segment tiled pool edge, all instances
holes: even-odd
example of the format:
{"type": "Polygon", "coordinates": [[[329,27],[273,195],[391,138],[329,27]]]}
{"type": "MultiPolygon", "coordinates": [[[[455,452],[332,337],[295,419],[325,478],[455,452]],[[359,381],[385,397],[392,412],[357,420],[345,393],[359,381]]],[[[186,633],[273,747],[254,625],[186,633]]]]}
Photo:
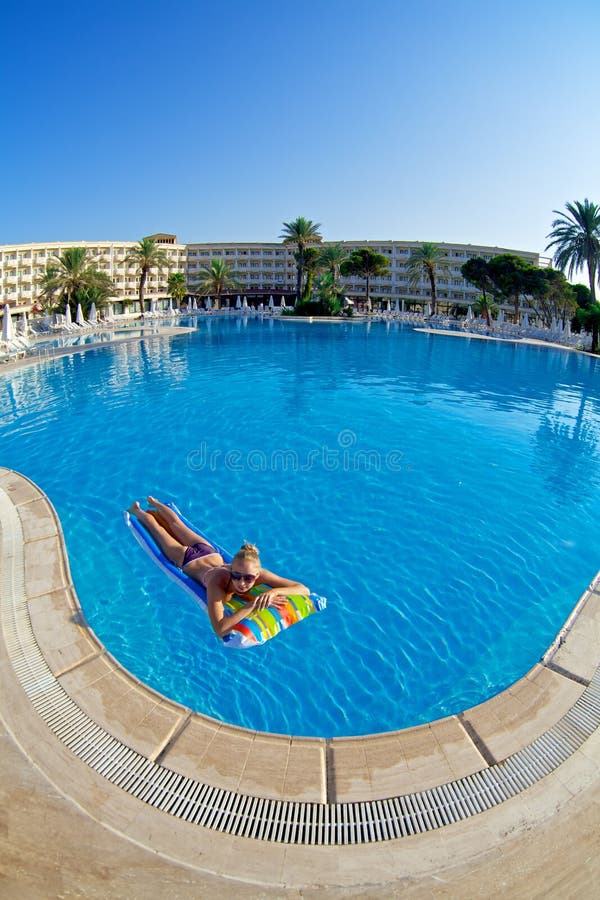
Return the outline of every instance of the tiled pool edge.
{"type": "MultiPolygon", "coordinates": [[[[519,793],[555,769],[577,749],[598,726],[600,703],[597,669],[587,688],[578,683],[579,698],[558,722],[525,747],[505,759],[462,778],[413,792],[338,802],[324,802],[266,798],[210,785],[156,762],[106,732],[77,706],[51,671],[41,653],[31,627],[28,606],[33,597],[25,598],[24,574],[3,563],[3,613],[8,594],[23,593],[6,641],[20,656],[15,667],[33,704],[57,735],[79,756],[119,787],[128,787],[133,795],[180,818],[231,834],[287,843],[329,844],[368,843],[420,834],[472,816],[519,793]]],[[[14,560],[24,539],[18,509],[46,499],[26,478],[0,469],[0,487],[9,475],[13,486],[12,499],[2,490],[3,556],[10,541],[8,556],[14,560]]],[[[62,560],[54,560],[71,613],[76,612],[76,597],[67,595],[72,590],[58,522],[47,504],[49,522],[35,525],[38,542],[48,542],[53,525],[62,560]]],[[[66,668],[66,672],[86,665],[86,660],[102,656],[101,647],[92,642],[77,664],[66,668]]],[[[371,738],[328,742],[328,749],[351,744],[368,744],[371,738]]],[[[379,745],[396,738],[392,736],[374,736],[379,745]]],[[[235,738],[236,729],[225,728],[225,738],[235,738]]],[[[292,739],[279,737],[279,749],[292,739]]],[[[177,728],[171,729],[173,741],[177,742],[177,728]]],[[[45,586],[34,583],[33,591],[45,586]]],[[[462,715],[469,724],[468,712],[462,715]]]]}

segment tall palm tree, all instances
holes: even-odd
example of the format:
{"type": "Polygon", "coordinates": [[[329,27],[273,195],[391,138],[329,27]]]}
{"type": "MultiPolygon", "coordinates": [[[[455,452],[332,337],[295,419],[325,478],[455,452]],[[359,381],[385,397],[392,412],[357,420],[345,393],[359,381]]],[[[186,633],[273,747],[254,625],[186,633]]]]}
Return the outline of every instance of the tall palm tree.
{"type": "MultiPolygon", "coordinates": [[[[307,247],[304,252],[303,266],[303,270],[305,274],[305,280],[303,292],[303,300],[308,301],[311,299],[315,275],[322,269],[321,256],[319,251],[314,247],[307,247]]],[[[298,253],[294,254],[297,261],[298,253]]]]}
{"type": "Polygon", "coordinates": [[[158,246],[156,240],[152,238],[142,238],[129,252],[125,259],[125,264],[135,264],[139,278],[139,291],[138,296],[141,313],[144,314],[144,301],[145,285],[149,271],[153,268],[169,268],[170,264],[165,251],[158,246]]]}
{"type": "Polygon", "coordinates": [[[169,274],[167,285],[169,296],[180,306],[188,291],[185,275],[179,272],[169,274]]]}
{"type": "Polygon", "coordinates": [[[220,259],[212,259],[209,265],[202,266],[198,278],[196,289],[202,296],[215,295],[216,299],[216,307],[219,308],[221,295],[224,291],[235,290],[241,288],[241,282],[238,281],[238,275],[229,264],[220,259]]]}
{"type": "Polygon", "coordinates": [[[349,257],[349,251],[342,247],[341,243],[340,242],[322,247],[320,254],[321,265],[332,275],[332,285],[335,287],[338,278],[340,274],[340,266],[349,257]]]}
{"type": "Polygon", "coordinates": [[[296,299],[297,304],[301,301],[302,289],[302,282],[304,267],[304,254],[307,247],[313,244],[321,242],[322,236],[318,229],[321,227],[319,223],[315,223],[310,220],[303,217],[299,217],[290,223],[283,222],[283,232],[280,237],[284,244],[294,244],[296,248],[297,274],[296,299]]]}
{"type": "Polygon", "coordinates": [[[53,254],[47,264],[45,273],[37,282],[41,289],[39,294],[39,298],[43,305],[58,305],[65,300],[70,303],[76,295],[83,296],[93,288],[97,288],[110,295],[114,288],[110,277],[94,268],[95,259],[90,256],[87,248],[77,247],[66,248],[61,254],[53,254]]]}
{"type": "Polygon", "coordinates": [[[407,262],[407,267],[409,274],[409,283],[412,290],[417,287],[423,275],[429,280],[431,295],[432,315],[436,315],[437,311],[436,276],[438,272],[448,266],[448,262],[445,252],[434,243],[425,241],[421,246],[412,251],[407,262]]]}
{"type": "Polygon", "coordinates": [[[553,261],[558,268],[566,272],[569,278],[577,271],[587,265],[589,282],[593,303],[596,299],[595,285],[600,261],[600,207],[586,199],[582,202],[565,203],[568,213],[552,210],[559,217],[552,222],[552,230],[547,237],[551,239],[545,250],[555,246],[553,261]]]}

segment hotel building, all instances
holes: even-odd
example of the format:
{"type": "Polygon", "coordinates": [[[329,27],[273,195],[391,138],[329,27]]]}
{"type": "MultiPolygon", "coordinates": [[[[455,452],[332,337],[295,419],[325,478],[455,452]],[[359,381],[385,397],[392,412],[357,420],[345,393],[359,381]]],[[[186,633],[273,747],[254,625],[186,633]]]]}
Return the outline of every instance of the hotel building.
{"type": "MultiPolygon", "coordinates": [[[[280,243],[178,243],[175,235],[152,235],[162,247],[170,263],[169,270],[152,269],[148,276],[145,291],[146,301],[167,299],[167,279],[170,272],[183,272],[191,292],[203,266],[213,259],[221,259],[231,265],[241,286],[238,293],[252,299],[284,294],[288,300],[296,291],[296,267],[293,246],[280,243]]],[[[30,310],[39,292],[39,281],[52,257],[75,245],[88,249],[94,266],[112,279],[114,284],[113,307],[116,314],[127,308],[135,310],[138,296],[138,278],[135,265],[125,261],[135,242],[103,241],[70,241],[64,242],[0,245],[0,305],[7,303],[17,311],[30,310]]],[[[436,279],[438,301],[442,308],[455,305],[466,306],[475,302],[481,292],[462,277],[460,268],[469,258],[482,257],[487,260],[504,253],[514,253],[536,266],[548,264],[548,260],[532,252],[480,245],[440,243],[439,247],[446,253],[447,263],[436,279]]],[[[408,304],[427,303],[430,295],[428,282],[424,277],[416,288],[410,288],[407,265],[411,251],[420,246],[420,241],[341,241],[347,252],[366,246],[390,260],[390,274],[371,280],[370,293],[372,298],[405,299],[408,304]]],[[[358,300],[365,298],[365,283],[362,278],[341,278],[348,296],[358,300]]]]}

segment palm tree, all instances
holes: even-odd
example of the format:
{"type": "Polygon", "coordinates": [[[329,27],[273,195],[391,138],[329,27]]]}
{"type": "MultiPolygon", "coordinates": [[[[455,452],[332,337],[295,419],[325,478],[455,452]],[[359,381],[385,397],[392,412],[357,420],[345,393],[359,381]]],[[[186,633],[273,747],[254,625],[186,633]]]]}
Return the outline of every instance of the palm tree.
{"type": "Polygon", "coordinates": [[[388,274],[390,267],[389,259],[385,255],[377,253],[370,248],[364,247],[352,251],[346,260],[340,264],[340,268],[341,274],[345,276],[353,275],[366,279],[366,300],[368,309],[370,302],[370,278],[388,274]]]}
{"type": "Polygon", "coordinates": [[[110,277],[94,268],[95,259],[90,257],[87,248],[77,247],[66,248],[61,254],[53,254],[46,267],[45,273],[37,282],[41,288],[39,295],[39,299],[44,306],[51,305],[57,306],[66,300],[70,304],[74,296],[83,297],[95,287],[108,296],[113,292],[114,286],[110,277]]]}
{"type": "Polygon", "coordinates": [[[331,277],[330,284],[330,289],[338,299],[343,295],[345,289],[338,289],[338,280],[342,263],[349,257],[349,251],[339,243],[326,246],[321,249],[320,256],[321,265],[331,277]]]}
{"type": "Polygon", "coordinates": [[[188,292],[185,275],[183,273],[178,272],[169,274],[167,285],[169,295],[179,307],[181,304],[188,292]]]}
{"type": "Polygon", "coordinates": [[[322,237],[318,230],[322,226],[303,217],[299,217],[290,223],[283,222],[284,231],[280,237],[284,244],[296,244],[297,275],[296,298],[297,303],[301,302],[302,288],[302,280],[304,268],[304,254],[307,247],[313,244],[321,242],[322,237]]]}
{"type": "Polygon", "coordinates": [[[222,260],[218,259],[212,259],[209,265],[202,266],[198,278],[196,289],[202,296],[215,295],[216,299],[216,308],[219,308],[221,295],[225,291],[233,290],[241,288],[241,284],[238,280],[238,273],[233,270],[231,266],[222,260]]]}
{"type": "Polygon", "coordinates": [[[439,270],[448,266],[447,254],[434,243],[425,241],[420,247],[413,249],[407,262],[409,277],[409,282],[411,289],[416,289],[423,275],[427,277],[430,283],[432,315],[436,315],[437,311],[436,276],[439,270]]]}
{"type": "Polygon", "coordinates": [[[158,246],[156,240],[152,238],[143,238],[132,248],[125,259],[125,264],[135,264],[139,278],[139,292],[138,296],[141,313],[144,314],[144,292],[148,273],[153,268],[167,269],[170,265],[165,251],[158,246]]]}
{"type": "Polygon", "coordinates": [[[328,245],[323,247],[320,252],[321,262],[322,267],[326,269],[332,275],[334,286],[340,274],[340,266],[349,257],[349,251],[343,247],[341,243],[328,245]]]}
{"type": "Polygon", "coordinates": [[[582,202],[566,203],[567,213],[552,210],[559,216],[552,223],[552,230],[548,236],[551,240],[545,250],[555,246],[553,261],[560,270],[566,270],[569,278],[577,271],[587,265],[592,302],[596,300],[595,287],[600,259],[600,207],[586,199],[582,202]]]}
{"type": "Polygon", "coordinates": [[[333,274],[328,271],[321,275],[317,282],[317,289],[322,308],[323,313],[327,315],[338,315],[341,310],[344,292],[344,288],[341,284],[337,283],[333,274]]]}
{"type": "MultiPolygon", "coordinates": [[[[302,299],[305,301],[311,300],[314,278],[322,267],[321,256],[320,251],[313,247],[307,247],[304,252],[303,265],[303,270],[306,274],[306,278],[304,286],[302,299]]],[[[297,261],[298,254],[294,254],[297,261]]]]}

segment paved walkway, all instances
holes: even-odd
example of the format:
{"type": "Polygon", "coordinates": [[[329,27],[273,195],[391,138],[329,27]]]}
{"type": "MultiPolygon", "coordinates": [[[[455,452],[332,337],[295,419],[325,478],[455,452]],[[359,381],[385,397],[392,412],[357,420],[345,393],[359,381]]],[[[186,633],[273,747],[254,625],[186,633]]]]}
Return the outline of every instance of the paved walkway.
{"type": "MultiPolygon", "coordinates": [[[[198,853],[198,869],[185,866],[129,839],[98,821],[101,809],[86,811],[42,773],[2,726],[0,730],[0,783],[3,800],[0,815],[0,896],[6,900],[43,900],[84,897],[93,900],[183,900],[232,898],[311,897],[316,896],[339,897],[482,898],[493,897],[530,898],[596,898],[600,877],[600,779],[587,786],[544,823],[530,826],[517,810],[494,849],[474,853],[466,860],[446,861],[417,876],[411,874],[411,860],[429,850],[394,848],[405,861],[406,874],[391,881],[365,882],[358,878],[355,886],[318,888],[318,853],[315,857],[314,878],[301,887],[270,886],[218,877],[200,869],[205,862],[198,853]]],[[[475,828],[487,831],[488,823],[484,820],[475,828]]],[[[596,742],[596,758],[600,760],[600,744],[596,742]]],[[[444,845],[446,839],[439,835],[435,840],[444,845]]]]}

